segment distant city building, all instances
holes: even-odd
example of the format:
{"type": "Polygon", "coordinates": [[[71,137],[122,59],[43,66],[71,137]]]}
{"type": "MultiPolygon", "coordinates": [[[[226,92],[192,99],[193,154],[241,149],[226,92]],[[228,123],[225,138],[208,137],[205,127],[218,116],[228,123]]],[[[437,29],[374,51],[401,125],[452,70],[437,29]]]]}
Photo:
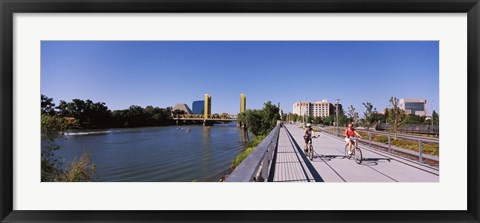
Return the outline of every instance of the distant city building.
{"type": "Polygon", "coordinates": [[[209,94],[205,94],[204,97],[204,118],[208,118],[208,115],[212,114],[211,113],[211,96],[209,94]]]}
{"type": "Polygon", "coordinates": [[[204,100],[197,100],[199,101],[194,101],[192,104],[192,108],[193,114],[204,114],[204,100]]]}
{"type": "MultiPolygon", "coordinates": [[[[321,118],[329,116],[335,114],[335,105],[331,103],[324,99],[324,100],[312,102],[295,102],[293,105],[293,113],[298,115],[302,115],[317,117],[321,117],[321,118]]],[[[341,111],[341,104],[339,104],[339,111],[341,111]]]]}
{"type": "Polygon", "coordinates": [[[189,105],[183,104],[176,104],[173,108],[173,110],[181,110],[185,112],[187,114],[192,114],[192,110],[187,106],[189,105]]]}
{"type": "Polygon", "coordinates": [[[240,94],[240,112],[245,112],[246,110],[246,95],[244,94],[240,94]]]}
{"type": "Polygon", "coordinates": [[[400,109],[404,110],[408,114],[413,114],[421,116],[426,116],[427,112],[426,103],[427,103],[426,99],[420,98],[409,98],[403,99],[403,98],[399,100],[399,105],[400,109]]]}

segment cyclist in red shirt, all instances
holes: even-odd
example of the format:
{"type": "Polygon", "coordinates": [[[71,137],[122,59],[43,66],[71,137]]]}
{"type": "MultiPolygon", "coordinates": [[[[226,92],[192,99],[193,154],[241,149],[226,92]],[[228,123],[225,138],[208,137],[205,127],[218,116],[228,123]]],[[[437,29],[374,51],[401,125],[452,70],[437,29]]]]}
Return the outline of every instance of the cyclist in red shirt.
{"type": "Polygon", "coordinates": [[[352,153],[352,146],[354,142],[353,139],[354,136],[356,136],[360,138],[362,138],[361,135],[356,132],[354,128],[353,128],[351,123],[349,123],[347,129],[345,131],[345,140],[349,145],[349,155],[353,154],[352,153]]]}

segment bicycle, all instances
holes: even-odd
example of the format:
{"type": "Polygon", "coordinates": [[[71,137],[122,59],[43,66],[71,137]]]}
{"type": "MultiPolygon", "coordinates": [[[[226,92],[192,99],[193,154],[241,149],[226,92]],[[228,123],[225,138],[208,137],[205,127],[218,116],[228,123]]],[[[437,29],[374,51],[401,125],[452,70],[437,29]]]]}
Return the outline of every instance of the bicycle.
{"type": "Polygon", "coordinates": [[[346,156],[348,160],[349,159],[353,156],[357,164],[361,164],[363,158],[362,156],[362,152],[358,146],[357,140],[358,142],[358,137],[352,137],[349,139],[353,140],[354,143],[352,147],[353,147],[353,149],[352,154],[349,154],[349,146],[348,142],[345,146],[345,158],[346,156]]]}
{"type": "Polygon", "coordinates": [[[307,150],[306,154],[308,158],[312,161],[314,157],[314,152],[312,143],[312,139],[314,138],[318,138],[318,136],[311,136],[307,144],[307,150]]]}

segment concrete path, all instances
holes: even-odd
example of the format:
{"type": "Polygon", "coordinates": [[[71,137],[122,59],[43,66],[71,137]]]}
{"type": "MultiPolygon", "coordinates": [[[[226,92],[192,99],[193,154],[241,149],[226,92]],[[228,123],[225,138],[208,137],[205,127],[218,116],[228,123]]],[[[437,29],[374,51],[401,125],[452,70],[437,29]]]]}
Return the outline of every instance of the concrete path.
{"type": "MultiPolygon", "coordinates": [[[[273,165],[274,171],[274,175],[273,182],[310,182],[315,181],[307,165],[308,160],[304,159],[306,158],[303,154],[294,144],[292,137],[290,136],[285,128],[280,129],[279,141],[275,157],[276,162],[273,165]]],[[[308,165],[312,166],[311,164],[308,165]]]]}
{"type": "Polygon", "coordinates": [[[362,148],[363,158],[363,162],[359,165],[352,159],[345,159],[344,152],[345,143],[342,139],[331,136],[324,133],[320,133],[320,137],[313,139],[313,145],[316,156],[313,161],[308,160],[303,152],[304,143],[303,138],[303,130],[295,125],[286,125],[280,130],[279,145],[277,151],[273,181],[290,182],[290,181],[331,182],[439,182],[439,171],[434,169],[422,166],[415,163],[373,150],[362,148]]]}

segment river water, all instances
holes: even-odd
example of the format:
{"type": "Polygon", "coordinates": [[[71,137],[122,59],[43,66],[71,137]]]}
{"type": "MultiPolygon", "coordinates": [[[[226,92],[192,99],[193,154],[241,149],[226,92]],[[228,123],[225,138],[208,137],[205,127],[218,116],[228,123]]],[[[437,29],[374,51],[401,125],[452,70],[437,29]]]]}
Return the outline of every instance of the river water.
{"type": "Polygon", "coordinates": [[[180,128],[176,126],[114,129],[69,132],[64,136],[55,141],[61,148],[54,153],[68,162],[80,157],[83,151],[89,151],[93,161],[96,165],[96,176],[95,181],[112,182],[189,182],[196,181],[205,182],[218,181],[228,170],[233,159],[242,152],[245,145],[245,133],[233,125],[219,125],[207,127],[191,125],[180,128]]]}

